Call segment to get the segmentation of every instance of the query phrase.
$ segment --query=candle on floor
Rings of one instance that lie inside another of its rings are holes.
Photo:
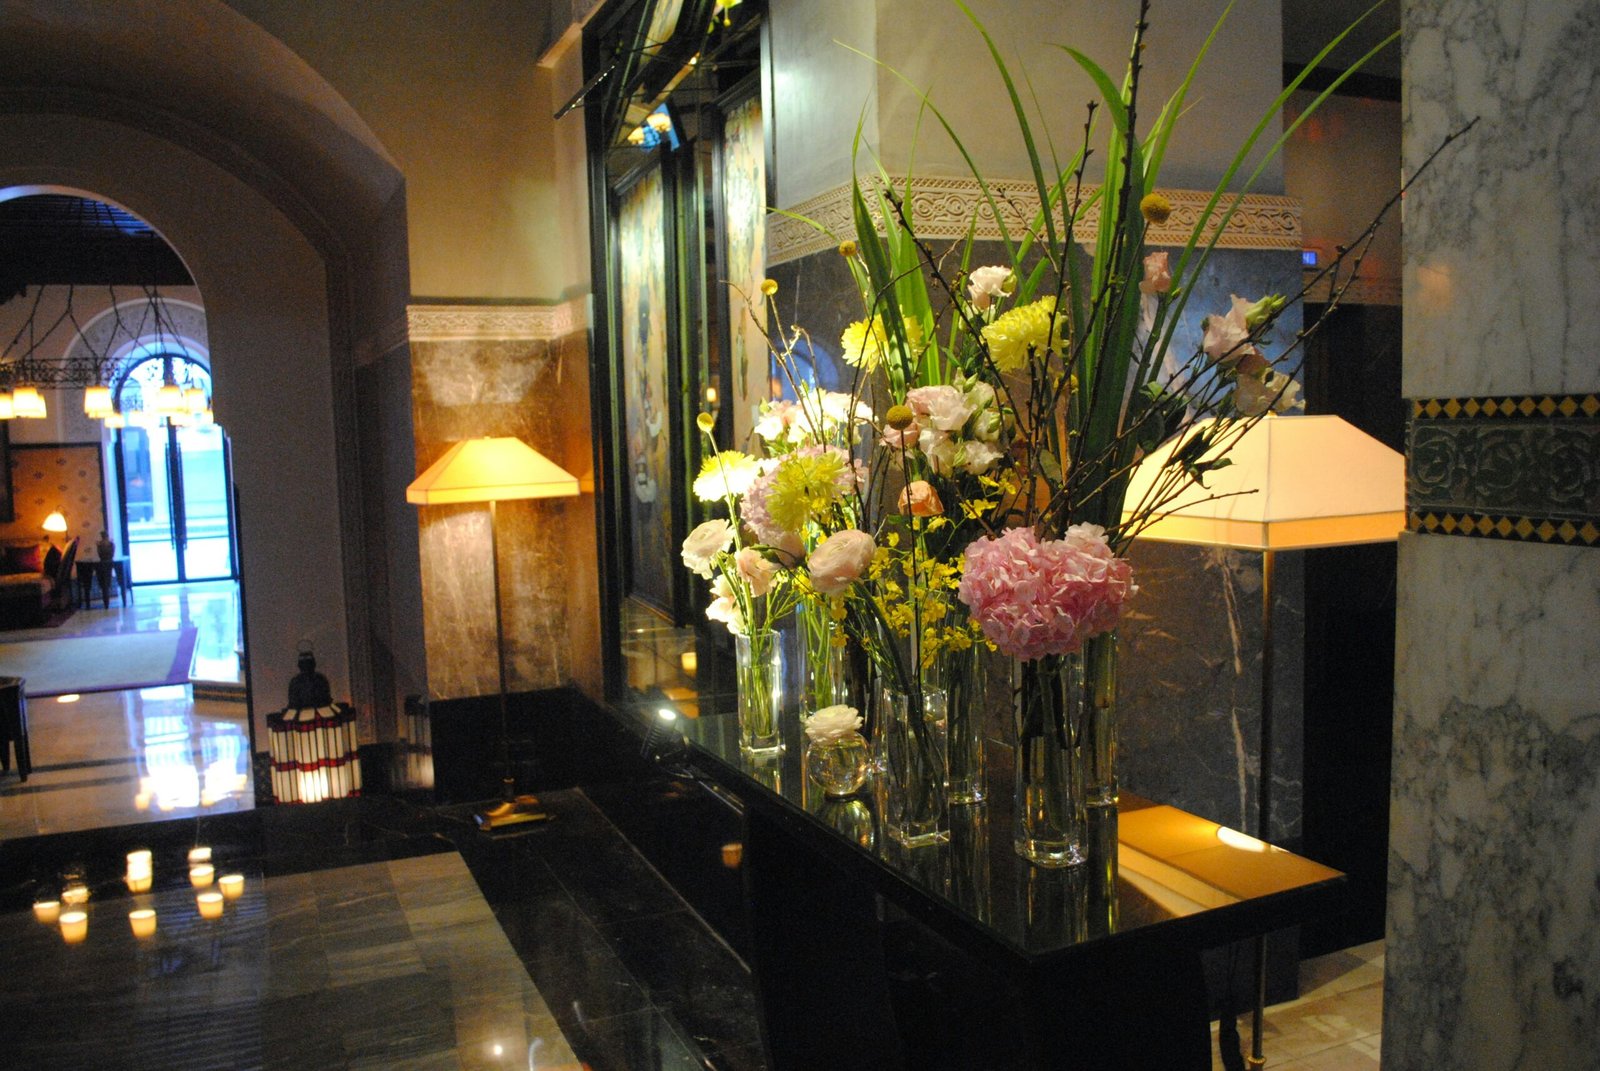
[[[64,888],[61,897],[62,903],[72,906],[81,905],[89,899],[89,889],[83,884],[73,884]]]
[[[212,849],[207,846],[198,846],[191,849],[188,854],[188,860],[191,865],[210,863],[212,859]]]
[[[82,942],[87,937],[87,914],[82,911],[68,911],[60,915],[59,922],[62,937],[66,943],[71,944]]]
[[[137,811],[148,811],[151,805],[152,799],[152,794],[146,791],[142,791],[135,794],[134,803]]]
[[[244,885],[244,878],[242,874],[233,873],[221,876],[218,880],[218,885],[225,898],[229,900],[237,899],[242,893]]]
[[[142,893],[149,892],[153,883],[153,876],[149,871],[141,872],[130,871],[125,878],[129,891],[133,893]]]
[[[194,866],[190,868],[190,878],[192,886],[201,888],[211,885],[214,879],[215,871],[213,866],[208,863]]]
[[[141,849],[127,853],[127,869],[129,874],[140,872],[150,872],[153,864],[153,852],[148,849]]]
[[[129,913],[130,926],[134,935],[141,938],[154,936],[157,926],[157,915],[153,909],[136,909]]]
[[[37,921],[44,924],[55,924],[59,918],[61,906],[59,900],[43,900],[34,902],[33,909]]]
[[[223,894],[215,891],[209,891],[198,894],[197,904],[201,918],[214,919],[222,917],[223,911]]]

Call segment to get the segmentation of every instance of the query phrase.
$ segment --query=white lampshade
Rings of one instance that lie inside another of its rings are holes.
[[[122,414],[113,411],[106,414],[101,418],[103,422],[104,427],[108,429],[119,429],[126,426],[126,422]]]
[[[189,412],[197,414],[207,408],[207,399],[204,387],[192,386],[184,389],[183,394],[185,406]]]
[[[0,420],[7,420],[14,419],[16,415],[14,403],[14,396],[10,390],[0,390]]]
[[[89,417],[100,418],[113,411],[113,403],[109,387],[102,385],[92,385],[85,388],[84,397],[84,411]]]
[[[68,532],[68,525],[61,510],[56,510],[49,513],[41,525],[44,531],[57,534]]]
[[[47,409],[45,400],[36,387],[30,386],[19,386],[14,389],[13,394],[14,416],[21,418],[30,418],[41,419],[47,417]]]
[[[457,443],[407,487],[406,498],[410,503],[432,505],[497,501],[532,498],[574,496],[580,493],[577,478],[516,437],[486,437]]]
[[[187,412],[187,404],[185,400],[183,390],[173,383],[167,383],[160,387],[157,393],[155,411],[159,414],[165,416]]]
[[[1193,484],[1160,510],[1154,521],[1136,533],[1139,539],[1262,550],[1321,547],[1395,540],[1405,525],[1405,462],[1402,456],[1335,415],[1265,417],[1248,430],[1226,451],[1233,464],[1207,473],[1204,488]],[[1174,448],[1214,422],[1208,419],[1153,450],[1131,474],[1125,504],[1134,510],[1151,489]]]

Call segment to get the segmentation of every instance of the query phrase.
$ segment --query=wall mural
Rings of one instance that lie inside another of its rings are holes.
[[[671,528],[671,507],[675,493],[671,457],[668,387],[667,318],[668,312],[664,217],[665,201],[661,170],[658,166],[645,174],[620,197],[617,234],[623,400],[626,441],[626,485],[629,593],[669,615],[674,614],[672,574],[676,545]]]
[[[725,117],[723,148],[723,196],[726,232],[729,312],[732,362],[734,443],[745,443],[754,423],[753,409],[768,394],[769,364],[767,341],[752,314],[751,305],[765,321],[759,287],[766,276],[766,164],[760,96],[755,95],[728,110]]]

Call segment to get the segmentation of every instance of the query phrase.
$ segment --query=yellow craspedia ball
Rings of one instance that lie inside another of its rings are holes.
[[[855,240],[845,240],[839,245],[838,250],[839,254],[845,258],[853,257],[857,254],[858,248]]]
[[[778,290],[778,283],[770,277],[763,280],[760,287],[762,294],[769,297],[775,295]]]
[[[889,408],[885,416],[885,422],[891,428],[898,431],[903,430],[911,425],[914,420],[914,413],[906,404],[895,404]]]
[[[1160,193],[1151,193],[1142,198],[1139,205],[1141,213],[1149,223],[1159,225],[1166,222],[1172,213],[1173,207],[1170,201]]]

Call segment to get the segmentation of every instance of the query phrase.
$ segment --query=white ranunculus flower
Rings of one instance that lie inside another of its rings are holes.
[[[968,295],[974,307],[980,310],[988,309],[995,300],[1010,293],[1015,287],[1015,278],[1010,268],[1003,266],[985,266],[973,270],[968,277]]]
[[[735,555],[735,563],[739,576],[748,585],[751,595],[757,597],[765,595],[771,588],[779,572],[779,566],[766,558],[755,548],[744,548]]]
[[[682,559],[685,566],[692,572],[704,578],[711,579],[714,557],[733,544],[734,530],[727,520],[718,518],[701,523],[685,539],[682,548]]]
[[[855,708],[845,705],[835,705],[820,709],[805,719],[805,730],[810,740],[816,744],[834,743],[859,730],[863,723],[863,719]]]
[[[714,579],[711,586],[713,600],[707,607],[705,612],[708,619],[724,623],[733,634],[744,634],[745,624],[731,585],[724,576],[719,573]]]
[[[875,545],[870,535],[856,529],[847,529],[828,536],[810,554],[807,564],[814,588],[822,595],[831,595],[842,593],[865,574],[875,551]]]

